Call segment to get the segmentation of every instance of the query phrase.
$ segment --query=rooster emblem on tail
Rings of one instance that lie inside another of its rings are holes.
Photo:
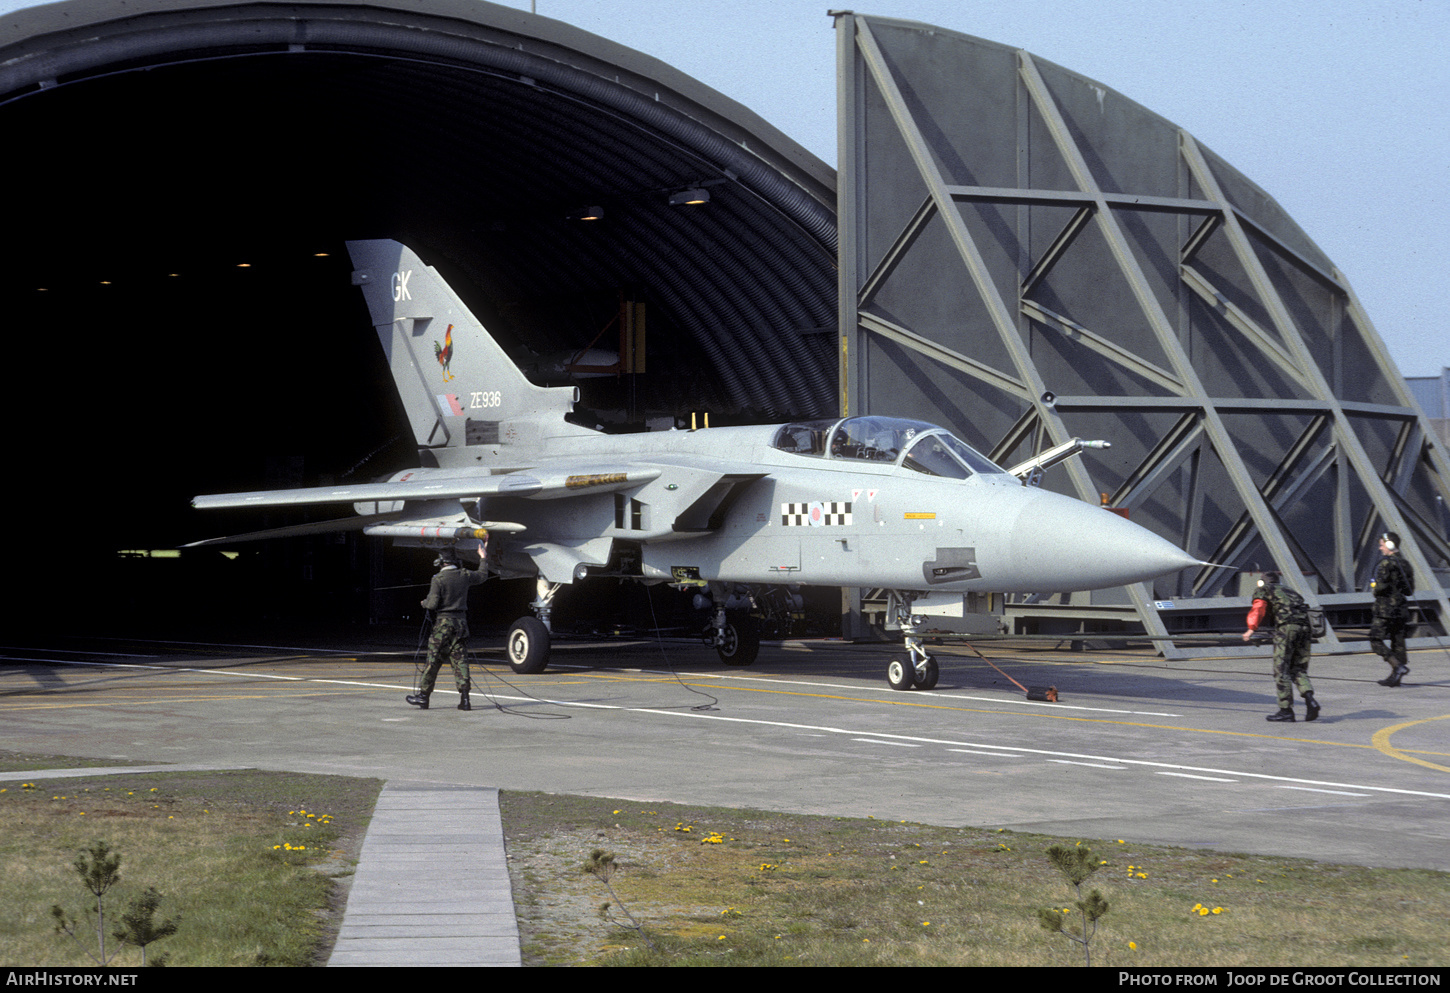
[[[451,381],[454,377],[451,373],[449,367],[453,353],[452,331],[453,325],[449,324],[446,330],[444,342],[442,346],[434,342],[435,357],[442,368],[444,382]]]

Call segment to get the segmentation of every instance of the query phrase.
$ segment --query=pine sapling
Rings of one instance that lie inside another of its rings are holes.
[[[148,887],[142,895],[131,902],[127,911],[121,917],[121,926],[112,932],[113,936],[124,944],[131,944],[140,948],[143,967],[147,965],[147,946],[156,941],[175,934],[178,928],[179,918],[169,918],[159,923],[154,919],[162,897],[155,888]],[[151,964],[157,966],[164,965],[167,956],[163,955]]]
[[[68,916],[59,904],[53,905],[51,913],[56,922],[55,929],[57,933],[68,935],[82,947],[88,957],[101,966],[105,966],[115,954],[107,956],[104,899],[106,894],[120,879],[119,868],[121,860],[120,854],[113,854],[105,841],[96,840],[88,850],[77,857],[73,865],[83,884],[97,901],[91,910],[96,916],[96,932],[99,954],[93,953],[82,944],[76,932],[77,920]]]
[[[56,933],[67,935],[78,943],[88,957],[99,966],[106,966],[121,952],[119,947],[108,953],[105,905],[106,894],[120,881],[121,856],[111,850],[106,842],[97,840],[74,861],[73,865],[83,884],[96,900],[87,913],[95,915],[96,952],[92,952],[78,936],[76,918],[67,914],[62,905],[54,904],[51,910]],[[108,933],[124,947],[127,943],[141,948],[142,965],[146,966],[147,946],[156,941],[177,933],[178,919],[168,919],[158,923],[154,917],[163,897],[153,888],[148,888],[141,896],[131,901],[126,911],[120,917],[120,924]],[[163,956],[152,965],[165,964]]]
[[[1071,847],[1056,843],[1045,851],[1049,860],[1064,876],[1072,886],[1078,898],[1075,904],[1081,916],[1080,936],[1064,927],[1067,921],[1066,912],[1051,908],[1038,909],[1039,924],[1046,930],[1062,934],[1070,940],[1081,945],[1087,966],[1091,965],[1090,942],[1096,931],[1098,920],[1108,912],[1109,904],[1096,888],[1083,898],[1081,885],[1101,866],[1091,849],[1080,844]]]
[[[617,918],[610,911],[611,903],[606,902],[599,907],[599,917],[620,927],[636,931],[652,949],[659,951],[643,929],[643,925],[624,906],[612,886],[611,880],[616,871],[616,857],[614,853],[595,848],[582,867],[582,871],[599,879],[606,887],[614,899],[614,904],[627,916],[628,922]]]

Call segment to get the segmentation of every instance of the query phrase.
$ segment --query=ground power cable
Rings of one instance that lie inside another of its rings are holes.
[[[414,664],[414,671],[413,691],[415,695],[421,692],[422,679],[427,665],[425,646],[425,640],[431,631],[433,624],[433,610],[425,610],[422,623],[417,638],[413,660]]]
[[[657,644],[664,665],[680,686],[690,693],[706,697],[711,702],[690,707],[692,711],[719,710],[719,698],[685,684],[666,650],[659,622],[655,612],[651,594],[646,586],[646,598],[649,605]],[[569,719],[573,715],[563,714],[535,714],[516,711],[499,703],[487,689],[482,692],[496,708],[502,711],[536,719]],[[489,668],[482,668],[485,674],[524,696],[541,703],[558,703],[541,699],[520,688]],[[470,651],[471,664],[478,657]],[[656,709],[673,709],[668,707],[657,707]],[[557,704],[568,707],[567,703]]]
[[[486,678],[482,682],[486,683],[488,678],[496,679],[505,686],[523,696],[542,704],[551,704],[555,702],[541,699],[518,687],[491,670],[470,645],[465,649],[471,681],[475,672],[481,672]],[[422,677],[427,667],[426,638],[432,629],[433,611],[427,609],[415,649],[414,658],[415,671],[414,693],[420,692]],[[542,720],[571,719],[572,715],[559,713],[528,713],[502,703],[486,684],[478,687],[482,696],[499,712],[516,716]]]
[[[711,703],[692,706],[689,710],[697,712],[720,710],[719,697],[687,685],[683,680],[666,650],[661,628],[653,602],[651,587],[645,586],[646,600],[649,605],[656,641],[663,663],[679,685],[690,693],[706,697]]]
[[[495,679],[504,686],[524,697],[541,704],[568,707],[567,703],[543,699],[521,688],[487,666],[470,647],[468,655],[471,673],[476,665],[483,673],[486,681]],[[565,713],[534,713],[501,703],[491,689],[484,685],[480,691],[493,707],[502,713],[530,719],[547,720],[571,720],[573,715]],[[504,665],[508,665],[505,658]]]

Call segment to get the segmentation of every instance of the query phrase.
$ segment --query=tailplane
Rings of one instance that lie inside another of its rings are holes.
[[[544,422],[561,423],[578,398],[575,387],[545,388],[531,384],[438,273],[405,246],[391,239],[347,242],[354,269],[352,282],[362,289],[419,448],[454,448],[462,446],[507,444],[511,439],[536,438]]]

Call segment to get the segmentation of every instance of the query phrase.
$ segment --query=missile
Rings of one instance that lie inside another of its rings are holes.
[[[424,526],[400,524],[380,524],[363,527],[363,533],[370,536],[418,540],[425,544],[453,544],[458,542],[487,539],[491,530],[503,533],[517,533],[526,530],[524,525],[507,522],[484,522],[481,526],[435,525]]]

